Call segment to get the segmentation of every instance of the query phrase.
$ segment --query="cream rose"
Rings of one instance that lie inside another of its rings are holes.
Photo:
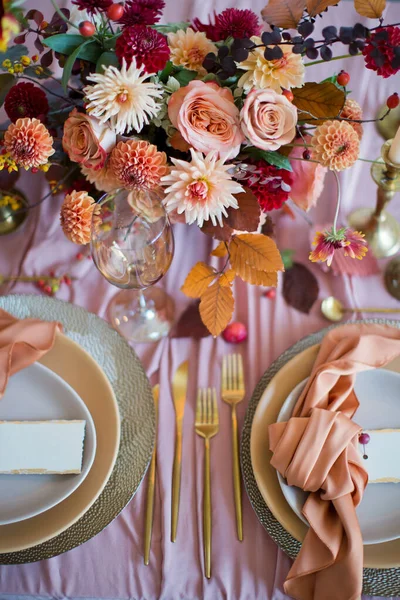
[[[78,112],[77,109],[73,109],[64,125],[64,132],[62,142],[63,148],[73,162],[77,162],[90,169],[99,170],[103,168],[108,154],[116,144],[116,135],[108,126],[101,124],[97,118]]]
[[[286,97],[272,90],[258,90],[254,89],[248,95],[242,109],[240,114],[242,131],[250,143],[256,147],[264,150],[273,151],[292,141],[295,136],[297,120],[297,109]]]
[[[185,141],[196,150],[207,154],[212,151],[216,151],[219,158],[229,159],[237,156],[244,138],[240,128],[239,111],[234,102],[233,96],[230,90],[226,88],[222,88],[214,82],[205,82],[193,80],[186,86],[173,93],[168,104],[168,113],[173,126],[178,129]]]

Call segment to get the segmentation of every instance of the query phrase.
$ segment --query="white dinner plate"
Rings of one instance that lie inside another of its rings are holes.
[[[389,428],[400,429],[400,374],[383,369],[375,369],[358,373],[354,389],[360,405],[352,419],[364,429],[382,429]],[[357,512],[364,544],[376,544],[400,538],[400,483],[375,483],[367,486],[360,504],[357,508]],[[283,493],[288,503],[292,509],[303,522],[308,524],[301,512],[308,493],[296,487],[287,485],[285,479],[278,473],[279,482]],[[291,417],[295,404],[306,384],[308,377],[296,386],[283,404],[278,417],[278,422],[286,421]]]
[[[69,384],[45,366],[35,363],[10,377],[5,393],[0,402],[0,420],[56,420],[61,419],[86,421],[82,468],[81,473],[76,475],[0,475],[0,526],[13,523],[33,517],[53,507],[74,492],[86,477],[93,463],[96,450],[96,432],[92,418],[85,404]]]

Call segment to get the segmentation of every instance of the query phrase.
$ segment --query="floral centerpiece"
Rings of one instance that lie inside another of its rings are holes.
[[[0,168],[11,174],[21,169],[45,172],[53,193],[65,192],[60,221],[67,237],[77,244],[89,243],[91,216],[102,193],[121,187],[137,191],[159,190],[172,221],[184,221],[219,241],[211,254],[223,258],[220,271],[199,261],[181,284],[187,296],[200,298],[200,316],[213,335],[218,335],[231,319],[234,303],[231,284],[236,276],[253,285],[277,286],[277,273],[283,269],[282,257],[271,235],[270,212],[287,207],[288,198],[305,212],[317,202],[328,169],[335,173],[351,167],[357,159],[363,130],[362,108],[348,93],[349,74],[333,70],[325,81],[304,83],[307,66],[335,60],[333,49],[339,45],[382,78],[400,71],[400,27],[383,22],[384,0],[355,0],[355,8],[363,16],[377,19],[372,29],[360,23],[338,28],[326,24],[319,39],[313,36],[315,19],[339,0],[271,0],[262,12],[262,22],[253,11],[228,8],[207,22],[159,24],[165,0],[127,0],[119,5],[110,0],[71,0],[75,10],[61,9],[52,1],[55,13],[49,22],[38,9],[23,13],[19,1],[3,0],[0,11],[0,98],[10,122],[2,134]],[[317,234],[310,260],[331,262],[335,251],[360,260],[368,249],[361,233],[337,226],[337,215],[331,229]],[[395,92],[387,99],[388,112],[400,102]],[[33,37],[37,54],[30,55],[24,41]],[[61,66],[61,80],[56,76]]]

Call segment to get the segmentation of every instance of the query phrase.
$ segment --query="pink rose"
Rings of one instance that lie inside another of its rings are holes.
[[[270,89],[254,89],[248,95],[241,111],[241,127],[244,134],[250,143],[258,148],[269,151],[275,151],[285,144],[290,143],[295,136],[296,132],[297,116],[297,109],[286,97]]]
[[[64,125],[64,132],[62,142],[63,148],[73,162],[81,163],[85,167],[96,170],[102,169],[105,163],[108,154],[116,144],[116,135],[108,126],[101,124],[97,118],[78,112],[76,107],[70,114]]]
[[[222,88],[214,82],[205,82],[193,80],[186,86],[181,88],[172,94],[168,106],[169,117],[174,127],[178,129],[185,141],[196,150],[207,154],[212,151],[217,151],[219,158],[229,159],[237,156],[240,150],[240,145],[245,139],[240,129],[239,110],[235,105],[232,93],[228,88]]]
[[[304,149],[300,147],[294,147],[289,157],[296,159],[291,161],[294,180],[291,187],[290,197],[297,206],[306,211],[315,206],[323,190],[325,176],[327,172],[327,168],[318,163],[304,160],[295,160],[302,157]],[[309,135],[304,138],[308,144],[312,138]]]

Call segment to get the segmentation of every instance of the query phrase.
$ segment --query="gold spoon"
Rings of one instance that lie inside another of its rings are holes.
[[[324,299],[321,304],[321,311],[324,317],[329,320],[335,322],[341,321],[347,312],[352,313],[358,312],[371,313],[400,313],[400,309],[384,308],[354,308],[344,307],[342,303],[339,300],[332,296],[331,296]]]

